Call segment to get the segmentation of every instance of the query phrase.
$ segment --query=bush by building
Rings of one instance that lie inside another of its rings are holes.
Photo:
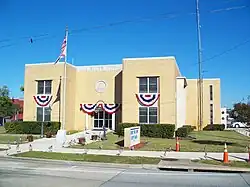
[[[6,122],[4,125],[6,132],[6,133],[13,134],[41,134],[41,132],[42,122],[32,121],[15,121],[11,122]],[[54,135],[54,134],[58,133],[57,132],[60,128],[60,123],[58,122],[44,122],[43,129],[44,134],[50,133]]]
[[[195,129],[194,126],[189,125],[185,125],[177,129],[176,134],[176,136],[181,137],[187,137],[189,133],[193,131]]]
[[[141,136],[159,138],[171,138],[174,136],[175,126],[174,124],[146,124],[128,123],[120,123],[119,125],[118,123],[117,129],[116,131],[118,135],[123,136],[124,136],[124,129],[127,128],[131,127],[140,126],[141,128]]]
[[[225,129],[225,125],[223,124],[208,124],[207,126],[202,129],[205,131],[223,131]]]

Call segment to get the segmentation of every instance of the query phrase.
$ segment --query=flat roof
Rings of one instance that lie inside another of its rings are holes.
[[[173,56],[166,56],[164,57],[147,57],[133,58],[123,58],[123,60],[147,60],[162,59],[174,59],[175,61],[175,57]]]

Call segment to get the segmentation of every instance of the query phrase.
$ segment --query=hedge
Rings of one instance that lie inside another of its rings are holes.
[[[181,137],[187,137],[189,133],[193,131],[195,128],[194,126],[189,125],[185,125],[177,129],[176,134],[176,136]]]
[[[118,135],[123,136],[124,136],[124,128],[127,128],[136,126],[140,126],[141,128],[141,136],[159,138],[171,138],[174,136],[175,126],[174,124],[146,124],[128,123],[120,123],[119,125],[118,123],[117,129],[116,131]]]
[[[207,126],[202,129],[205,131],[223,131],[225,129],[225,125],[223,124],[208,124]]]
[[[4,126],[6,131],[6,133],[13,134],[41,134],[41,130],[42,122],[30,121],[16,121],[12,122],[6,122]],[[60,128],[60,123],[58,122],[44,122],[44,131],[43,129],[44,134],[49,133],[56,134],[57,132]]]

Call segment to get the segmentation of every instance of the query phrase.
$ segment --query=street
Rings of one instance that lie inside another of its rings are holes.
[[[245,187],[250,186],[250,174],[215,173],[181,172],[177,172],[161,171],[155,168],[149,168],[145,169],[138,167],[118,166],[103,164],[82,164],[64,161],[32,161],[7,158],[0,157],[0,187],[34,187],[32,186],[41,187],[53,187],[58,186],[62,187],[75,186],[98,187],[98,186],[107,187],[117,187],[115,186],[123,187],[128,186],[132,187],[137,186],[151,187],[153,186],[162,187],[183,186],[205,187],[212,186],[231,187],[235,186],[240,187]]]

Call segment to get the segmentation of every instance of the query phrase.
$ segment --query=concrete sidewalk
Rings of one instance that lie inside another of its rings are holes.
[[[166,158],[187,159],[189,160],[198,159],[202,159],[206,158],[204,152],[166,152],[166,153],[162,151],[141,151],[119,150],[106,150],[84,149],[64,148],[57,144],[55,138],[44,138],[42,139],[38,139],[31,143],[33,152],[34,151],[45,151],[45,152],[49,151],[61,153],[90,154],[105,155],[109,155],[113,156],[117,155],[124,156],[134,156],[145,157]],[[229,159],[232,160],[246,161],[248,158],[248,153],[229,153]],[[11,145],[11,149],[7,151],[0,151],[0,156],[5,156],[10,155],[17,154],[18,150],[16,149],[17,145]],[[207,153],[207,159],[213,159],[222,160],[223,156],[223,153],[218,153],[211,152]],[[20,152],[25,152],[29,151],[30,142],[25,144],[20,144],[19,149]],[[2,144],[0,144],[0,148],[6,148],[9,146]],[[51,145],[53,149],[49,150],[49,148]]]

